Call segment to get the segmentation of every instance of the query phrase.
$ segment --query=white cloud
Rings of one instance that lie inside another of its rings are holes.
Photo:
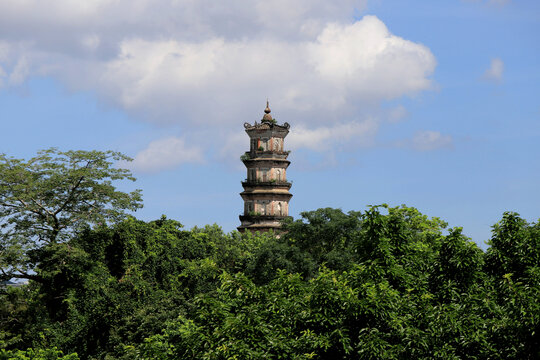
[[[499,58],[495,58],[491,60],[490,68],[488,68],[484,74],[484,78],[488,80],[497,81],[501,81],[502,79],[504,69],[504,65],[503,61]]]
[[[233,126],[237,132],[243,122],[259,121],[265,98],[269,98],[280,122],[288,121],[297,135],[296,147],[315,148],[304,139],[308,134],[334,145],[358,139],[345,132],[376,134],[377,125],[365,131],[366,123],[348,119],[368,118],[379,111],[381,101],[413,95],[432,88],[431,77],[437,62],[428,47],[392,34],[381,20],[372,15],[353,22],[354,11],[364,9],[367,0],[300,0],[292,2],[284,0],[234,0],[223,2],[208,0],[90,0],[84,1],[62,0],[24,0],[16,1],[0,0],[0,32],[4,40],[0,44],[0,67],[5,71],[4,82],[15,85],[32,75],[53,76],[75,91],[90,91],[106,102],[120,107],[136,118],[154,123],[179,125],[189,135],[206,131],[198,143],[210,150]],[[152,164],[142,161],[143,151],[136,162],[149,169]],[[216,153],[237,149],[233,141],[227,150],[219,149]]]
[[[7,76],[7,74],[5,70],[0,65],[0,89],[4,86],[5,80],[5,79]]]
[[[24,82],[30,71],[28,62],[26,57],[22,56],[23,57],[19,58],[12,71],[9,76],[9,81],[8,79],[9,84],[15,86],[20,85]]]
[[[0,62],[5,62],[8,58],[10,45],[7,42],[3,41],[0,40]]]
[[[83,74],[76,65],[50,70],[78,87],[97,88],[101,94],[134,114],[143,115],[150,121],[161,122],[206,123],[217,124],[254,113],[244,112],[248,103],[258,105],[268,96],[286,116],[300,115],[309,117],[311,123],[320,123],[349,116],[360,106],[415,93],[431,88],[429,76],[434,70],[435,60],[428,48],[392,35],[380,20],[371,15],[350,25],[328,24],[316,39],[309,41],[290,42],[285,39],[253,39],[229,40],[220,36],[197,42],[162,40],[128,39],[121,42],[118,56],[108,61],[90,64]]]
[[[133,162],[129,163],[123,163],[122,165],[137,171],[146,172],[155,172],[163,170],[172,169],[184,163],[199,163],[203,162],[203,153],[201,149],[197,147],[190,147],[186,145],[184,139],[175,137],[169,137],[157,140],[150,143],[147,148],[139,152],[135,157]]]
[[[444,135],[437,131],[421,131],[416,133],[412,140],[412,146],[415,150],[422,151],[427,151],[445,148],[453,148],[453,138],[449,135]]]
[[[310,45],[309,61],[314,64],[316,72],[326,81],[357,94],[364,98],[389,99],[412,93],[430,88],[431,83],[428,77],[435,68],[435,60],[429,49],[421,45],[413,43],[391,34],[383,22],[374,16],[365,16],[362,20],[349,25],[329,24],[318,37],[316,43]]]
[[[402,105],[398,105],[397,107],[390,109],[387,113],[386,117],[389,123],[396,123],[401,121],[401,120],[409,115],[407,109]]]
[[[243,164],[238,161],[237,160],[239,156],[249,149],[249,139],[247,135],[242,131],[234,131],[226,134],[222,134],[222,146],[219,150],[217,157],[222,161],[228,161],[233,160],[232,163],[236,164],[239,168],[243,168]]]
[[[89,51],[92,52],[96,50],[99,46],[101,41],[99,37],[95,34],[88,34],[90,35],[85,35],[81,40],[82,45]]]
[[[324,0],[296,0],[292,2],[285,0],[233,0],[218,2],[214,0],[87,0],[83,1],[65,0],[51,0],[46,2],[39,0],[0,0],[0,32],[5,38],[39,40],[38,46],[48,47],[54,44],[66,49],[76,52],[77,47],[72,44],[84,35],[95,34],[108,43],[104,46],[113,45],[126,38],[172,38],[184,41],[196,41],[217,36],[232,39],[239,39],[262,34],[274,37],[298,39],[315,35],[330,21],[344,22],[350,20],[355,9],[362,10],[365,6],[367,0],[336,0],[331,2]]]
[[[341,144],[351,141],[357,146],[366,146],[371,145],[375,134],[378,128],[378,123],[371,118],[362,122],[351,122],[333,125],[334,126],[325,126],[313,128],[309,128],[302,126],[297,127],[290,135],[288,139],[290,149],[296,149],[303,148],[321,152],[326,151]]]

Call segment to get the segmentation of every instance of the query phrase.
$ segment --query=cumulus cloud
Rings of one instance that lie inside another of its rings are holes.
[[[18,85],[31,75],[54,76],[74,91],[90,91],[106,102],[118,106],[135,118],[154,123],[180,125],[183,130],[192,133],[206,131],[199,141],[209,147],[244,122],[258,120],[267,96],[278,113],[278,121],[291,123],[295,132],[299,131],[295,146],[314,149],[305,139],[309,134],[334,145],[340,136],[347,141],[357,141],[349,133],[374,135],[378,128],[371,123],[345,119],[369,118],[371,110],[378,113],[380,102],[416,94],[432,88],[431,76],[436,66],[436,59],[427,47],[391,33],[383,22],[375,16],[367,16],[355,21],[351,15],[365,8],[366,0],[299,0],[292,3],[285,0],[232,0],[227,2],[180,0],[89,0],[85,1],[53,0],[46,3],[39,0],[10,1],[0,0],[0,79],[5,84]],[[236,142],[227,140],[219,143],[230,143],[229,150],[236,149]],[[172,146],[168,137],[162,145]],[[147,150],[157,151],[153,142]]]
[[[20,85],[24,82],[29,74],[29,65],[27,60],[25,56],[19,58],[12,71],[9,76],[9,80],[8,81],[10,85],[16,85],[14,86]]]
[[[203,162],[203,153],[201,149],[196,147],[191,147],[186,144],[184,139],[175,137],[169,137],[157,140],[150,143],[147,148],[139,152],[135,157],[133,162],[129,163],[123,163],[122,165],[137,171],[146,172],[154,172],[171,169],[185,163],[199,163]]]
[[[372,119],[361,122],[351,122],[339,124],[332,126],[324,126],[313,128],[302,126],[297,127],[290,135],[288,139],[290,148],[295,149],[304,148],[320,152],[335,148],[337,144],[353,141],[356,146],[369,146],[373,141],[373,137],[377,131],[378,123]]]
[[[402,105],[398,105],[398,106],[387,111],[386,119],[391,123],[395,123],[399,122],[404,118],[408,116],[408,112],[406,108]]]
[[[444,135],[437,131],[420,131],[415,134],[412,140],[411,144],[413,149],[420,151],[427,151],[445,148],[453,148],[453,138],[449,135]]]
[[[5,79],[7,76],[7,74],[5,70],[0,66],[0,90],[5,84]]]
[[[228,120],[227,116],[236,117],[244,115],[242,108],[249,102],[258,104],[268,95],[274,103],[279,104],[279,110],[288,114],[301,112],[309,116],[312,122],[328,121],[330,113],[344,116],[346,111],[352,112],[359,104],[395,98],[428,89],[431,83],[429,76],[435,67],[435,60],[428,48],[390,34],[384,23],[374,16],[367,16],[350,25],[329,24],[315,40],[293,43],[282,40],[229,40],[218,37],[199,42],[185,42],[174,40],[155,41],[135,39],[122,41],[117,58],[96,66],[81,83],[100,89],[103,94],[134,114],[144,114],[152,121],[168,122],[177,121],[216,123]],[[69,74],[69,78],[80,80],[80,74]]]
[[[503,76],[504,66],[504,65],[503,61],[499,58],[495,58],[491,60],[491,63],[489,68],[488,68],[484,74],[484,79],[494,81],[501,81]]]
[[[318,37],[316,43],[310,45],[309,62],[313,63],[316,72],[323,80],[340,88],[363,98],[390,99],[429,88],[431,83],[428,77],[434,69],[435,60],[429,49],[419,44],[413,43],[391,34],[383,22],[374,16],[366,16],[361,20],[349,25],[329,24]]]
[[[84,1],[62,0],[52,0],[45,2],[38,0],[24,0],[18,1],[0,0],[0,32],[5,39],[33,42],[35,47],[45,50],[54,49],[77,56],[84,54],[85,40],[89,37],[100,38],[100,48],[98,54],[103,57],[114,56],[118,45],[123,39],[132,38],[158,39],[165,38],[196,42],[217,36],[229,39],[240,39],[248,37],[268,36],[278,38],[301,39],[315,36],[330,21],[342,22],[351,21],[354,10],[363,10],[367,0],[337,0],[330,2],[323,0],[296,0],[292,2],[284,0],[230,0],[222,3],[211,0],[88,0]]]

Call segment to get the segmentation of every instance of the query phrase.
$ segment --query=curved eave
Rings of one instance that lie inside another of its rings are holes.
[[[282,125],[275,123],[264,121],[263,122],[255,124],[256,125],[249,125],[244,124],[245,131],[249,133],[249,132],[258,131],[267,131],[267,130],[284,132],[288,133],[290,128],[290,125],[286,123]]]
[[[253,151],[248,151],[244,152],[243,157],[246,157],[246,160],[263,159],[287,159],[287,158],[290,153],[290,151],[286,151],[264,150],[255,150]]]
[[[261,221],[280,221],[284,220],[288,218],[293,218],[290,216],[286,216],[266,215],[239,215],[239,219],[242,221],[251,221],[254,223],[250,226],[257,226],[255,225],[264,226],[269,226],[269,224],[268,223],[260,222]]]
[[[247,189],[239,194],[242,196],[242,197],[246,195],[281,195],[285,196],[292,197],[292,195],[288,190],[284,189],[273,189],[269,190],[263,189],[257,189],[247,190]]]
[[[258,187],[269,188],[284,189],[289,190],[292,186],[293,185],[289,182],[258,182],[242,181],[241,183],[244,189],[249,189]]]
[[[242,160],[242,161],[247,168],[249,166],[247,165],[266,163],[282,163],[287,165],[284,167],[287,167],[290,165],[290,161],[286,159],[272,158],[254,158],[252,159],[248,159]]]

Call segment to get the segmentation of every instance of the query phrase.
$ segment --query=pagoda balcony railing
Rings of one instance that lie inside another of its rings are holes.
[[[241,214],[239,217],[241,221],[248,220],[253,220],[257,219],[266,220],[281,220],[288,219],[288,218],[292,219],[292,217],[288,215],[265,215],[258,213],[253,213],[249,214]]]
[[[261,154],[278,154],[287,155],[291,153],[291,151],[289,150],[284,151],[278,150],[266,150],[256,149],[251,151],[245,152],[248,154],[252,153]]]
[[[263,150],[256,150],[252,151],[246,152],[244,154],[240,156],[241,161],[247,161],[256,159],[264,158],[273,159],[271,158],[285,159],[287,158],[290,152],[291,151],[283,151]]]
[[[269,180],[265,181],[259,180],[253,180],[245,179],[245,180],[241,182],[243,186],[288,186],[288,187],[292,186],[292,180],[291,182],[279,180]]]

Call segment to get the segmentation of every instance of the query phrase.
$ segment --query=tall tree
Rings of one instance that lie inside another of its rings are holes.
[[[107,223],[125,216],[127,210],[133,211],[142,207],[140,189],[129,193],[118,191],[112,181],[135,180],[129,170],[114,167],[114,162],[132,160],[120,153],[111,151],[70,151],[64,152],[52,148],[38,152],[37,156],[28,160],[16,159],[0,153],[0,279],[21,278],[39,280],[39,275],[32,272],[39,260],[35,255],[37,250],[63,242],[81,227]]]

